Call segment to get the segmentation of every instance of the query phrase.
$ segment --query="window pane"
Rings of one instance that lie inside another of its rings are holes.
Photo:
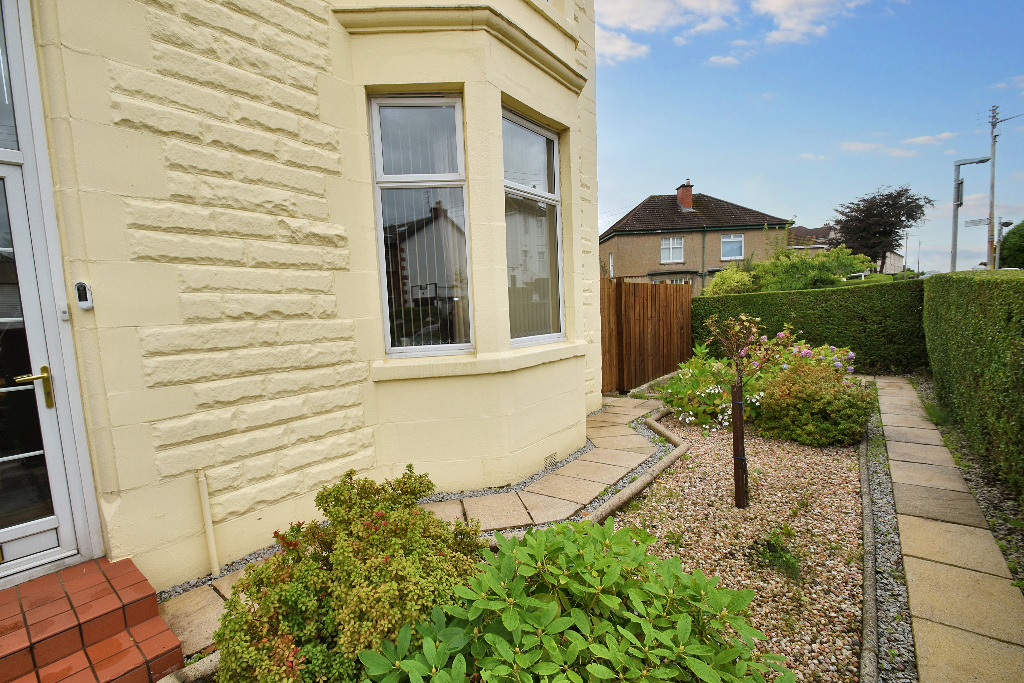
[[[507,119],[503,119],[503,132],[504,178],[508,182],[527,187],[550,194],[555,194],[554,179],[554,141],[547,137],[525,128]]]
[[[0,31],[0,88],[2,100],[0,100],[0,148],[11,149],[19,149],[15,120],[10,78],[10,71],[5,37],[3,31]],[[2,22],[2,14],[0,14],[0,22]]]
[[[381,190],[386,277],[392,347],[470,343],[466,223],[462,188],[407,188]]]
[[[722,258],[742,258],[743,254],[743,243],[742,236],[730,236],[722,236]]]
[[[557,211],[555,205],[526,199],[506,193],[506,240],[508,264],[508,282],[511,335],[513,339],[561,332],[557,252]]]
[[[381,148],[383,159],[383,171],[385,175],[418,175],[459,173],[457,153],[458,145],[455,105],[442,106],[383,106],[379,107],[381,134]]]

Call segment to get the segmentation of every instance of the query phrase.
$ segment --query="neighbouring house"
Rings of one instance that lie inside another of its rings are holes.
[[[639,204],[599,237],[599,250],[602,268],[607,276],[657,283],[691,284],[695,295],[699,295],[714,274],[731,263],[750,258],[756,260],[767,254],[770,237],[782,238],[776,231],[786,228],[787,220],[707,195],[693,193],[693,186],[688,179],[673,195],[652,195]]]
[[[569,455],[585,443],[585,414],[601,406],[597,234],[594,7],[592,0],[485,0],[479,3],[328,0],[4,0],[0,118],[0,259],[3,265],[0,418],[0,588],[90,557],[132,558],[159,590],[267,545],[274,530],[314,516],[313,495],[351,468],[374,478],[398,476],[409,462],[447,491],[509,484]]]
[[[801,226],[791,226],[787,232],[787,249],[805,251],[811,254],[822,253],[830,249],[828,241],[834,231],[828,227],[823,227],[814,229]]]

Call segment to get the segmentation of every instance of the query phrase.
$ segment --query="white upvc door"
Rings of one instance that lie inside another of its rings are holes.
[[[0,253],[0,588],[96,554],[99,547],[98,518],[87,456],[67,312],[45,146],[45,138],[28,0],[0,0]]]

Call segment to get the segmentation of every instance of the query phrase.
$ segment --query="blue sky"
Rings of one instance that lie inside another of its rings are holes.
[[[596,0],[598,47],[599,224],[602,231],[648,195],[670,193],[688,177],[701,192],[817,228],[833,217],[835,208],[885,186],[905,185],[937,202],[925,222],[910,234],[910,267],[917,266],[919,239],[922,269],[950,270],[953,160],[989,155],[990,146],[989,108],[999,104],[1001,118],[1024,113],[1024,4],[1019,0],[978,0],[968,3],[945,0]],[[1001,124],[996,163],[996,214],[1016,223],[1024,219],[1024,116]],[[964,228],[963,221],[988,217],[989,164],[962,167],[967,202],[960,210],[957,269],[966,269],[985,259],[987,226]]]

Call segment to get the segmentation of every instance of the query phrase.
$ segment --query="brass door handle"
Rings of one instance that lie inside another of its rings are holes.
[[[47,408],[53,408],[54,404],[50,371],[47,365],[41,366],[39,374],[35,375],[23,375],[14,377],[14,383],[30,383],[41,379],[44,395],[44,401]]]

